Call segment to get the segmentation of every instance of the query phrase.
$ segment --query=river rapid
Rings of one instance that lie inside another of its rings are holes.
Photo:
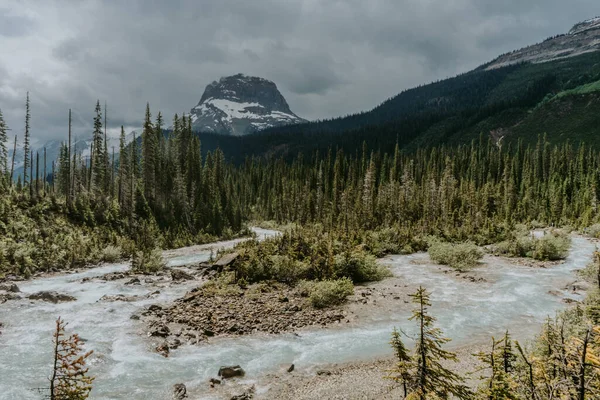
[[[361,325],[303,331],[299,334],[266,335],[216,339],[199,346],[182,346],[165,358],[153,351],[143,331],[143,322],[129,318],[149,305],[173,301],[198,285],[198,281],[158,287],[161,293],[150,298],[143,297],[151,291],[148,287],[125,285],[126,280],[108,281],[82,279],[128,269],[130,265],[122,263],[104,265],[77,273],[36,279],[19,284],[24,295],[44,290],[51,290],[75,296],[77,301],[55,304],[23,299],[0,304],[0,320],[4,325],[0,340],[0,399],[39,399],[44,398],[35,388],[47,388],[52,356],[52,334],[56,317],[60,316],[68,322],[67,332],[76,332],[86,341],[85,348],[94,350],[89,371],[96,377],[91,399],[169,399],[173,384],[184,382],[195,394],[208,385],[207,380],[215,375],[220,365],[239,364],[246,370],[246,379],[249,384],[261,376],[278,370],[283,363],[293,363],[303,367],[371,358],[390,354],[388,342],[391,329],[396,325],[411,335],[411,324],[407,322],[411,306],[402,307],[392,315],[376,313]],[[433,312],[446,336],[452,338],[455,346],[474,341],[483,341],[508,329],[518,338],[524,340],[532,337],[547,316],[565,308],[563,298],[581,299],[581,294],[572,294],[567,285],[576,280],[575,271],[590,262],[595,245],[587,239],[574,235],[571,252],[564,263],[543,269],[515,265],[489,256],[476,273],[486,282],[469,282],[430,264],[426,254],[386,257],[382,262],[389,265],[394,274],[411,287],[422,285],[432,292]],[[207,260],[215,249],[232,246],[240,240],[164,252],[169,266],[178,266]],[[131,302],[98,302],[103,295],[138,295],[141,299]],[[260,239],[274,235],[278,232],[254,228]],[[211,398],[207,393],[201,398]]]

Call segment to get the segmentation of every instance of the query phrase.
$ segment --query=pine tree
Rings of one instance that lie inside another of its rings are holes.
[[[154,203],[156,184],[155,178],[156,170],[157,147],[156,136],[151,120],[150,106],[147,104],[142,136],[142,181],[144,197],[150,203],[151,209]]]
[[[104,194],[106,174],[106,164],[104,150],[105,145],[104,142],[102,128],[102,109],[98,100],[95,108],[94,125],[92,149],[90,163],[90,176],[91,190],[97,194]]]
[[[25,129],[24,136],[24,143],[23,147],[24,157],[23,171],[24,175],[23,180],[23,185],[26,185],[28,182],[28,171],[32,162],[30,154],[30,107],[29,92],[27,92],[26,103]]]
[[[414,366],[413,360],[403,342],[402,343],[400,332],[394,327],[390,344],[393,348],[396,360],[396,366],[390,371],[393,375],[387,377],[401,384],[403,388],[404,397],[406,397],[408,393],[408,388],[413,385],[411,373]]]
[[[68,138],[67,151],[66,170],[67,168],[66,175],[67,175],[66,180],[66,194],[67,204],[70,206],[72,202],[72,181],[73,179],[72,175],[74,174],[72,170],[75,166],[71,164],[71,154],[72,132],[72,122],[71,109],[69,109],[68,126]]]
[[[463,378],[443,366],[440,362],[447,361],[457,361],[456,355],[442,348],[442,346],[451,340],[442,336],[442,331],[434,326],[436,319],[428,314],[428,309],[431,305],[429,293],[421,286],[417,292],[411,295],[412,302],[418,306],[413,312],[410,320],[416,321],[419,329],[416,340],[415,357],[416,370],[415,379],[415,391],[407,398],[422,400],[430,400],[435,398],[446,399],[450,393],[460,399],[470,398],[471,393],[464,383]]]
[[[489,400],[519,400],[515,393],[515,383],[508,372],[512,370],[510,365],[514,360],[515,356],[512,352],[510,345],[510,340],[507,333],[504,338],[498,341],[493,338],[490,353],[482,352],[475,354],[484,366],[481,370],[489,370],[489,375],[486,377],[481,377],[483,384],[478,393],[482,398]]]
[[[118,182],[118,192],[117,194],[119,203],[122,209],[126,208],[128,203],[127,200],[129,197],[130,164],[129,159],[129,154],[126,148],[126,138],[125,131],[123,126],[121,126],[121,131],[119,145],[119,159]]]
[[[83,400],[88,398],[91,391],[94,378],[88,375],[89,368],[86,367],[87,358],[92,354],[92,350],[83,354],[83,348],[82,341],[76,333],[66,338],[65,328],[67,324],[59,317],[56,322],[56,327],[54,335],[54,356],[53,371],[50,380],[50,400]]]
[[[1,111],[0,109],[0,178],[1,176],[0,183],[7,177],[8,172],[8,140],[7,131],[8,129]]]

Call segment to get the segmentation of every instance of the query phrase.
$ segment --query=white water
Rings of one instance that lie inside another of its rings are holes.
[[[5,325],[0,340],[0,399],[41,399],[40,395],[30,388],[47,387],[51,353],[51,335],[56,317],[60,315],[69,323],[68,328],[87,340],[86,347],[95,350],[90,372],[96,377],[92,399],[168,399],[173,384],[183,382],[191,389],[205,388],[207,379],[216,375],[219,365],[240,364],[246,369],[248,381],[278,369],[281,363],[293,363],[302,367],[324,363],[341,362],[391,354],[387,344],[392,326],[397,325],[410,333],[410,323],[406,321],[411,307],[402,307],[396,315],[374,315],[366,326],[350,328],[338,327],[304,333],[299,337],[292,334],[219,339],[202,346],[182,346],[165,358],[151,350],[146,338],[140,335],[144,322],[130,320],[131,315],[149,304],[173,301],[198,283],[193,282],[159,289],[162,293],[156,297],[133,302],[96,302],[105,294],[144,295],[156,289],[143,286],[125,286],[123,281],[104,282],[96,280],[80,283],[81,279],[127,268],[126,264],[114,264],[88,270],[82,273],[34,280],[20,285],[25,294],[43,290],[54,290],[76,296],[77,302],[54,304],[24,300],[0,304],[0,319]],[[563,264],[547,269],[537,269],[497,263],[481,267],[481,275],[488,279],[488,283],[471,283],[442,272],[434,265],[415,265],[411,260],[426,261],[426,255],[392,256],[386,260],[396,275],[405,279],[407,286],[423,285],[432,292],[432,310],[445,334],[459,344],[475,339],[482,339],[509,329],[519,338],[531,337],[545,317],[565,307],[560,298],[547,292],[560,289],[575,279],[574,270],[584,267],[590,260],[595,246],[586,239],[575,237],[569,258]],[[211,251],[203,247],[195,255],[183,250],[165,253],[170,265],[207,260]],[[273,231],[257,230],[262,237],[272,235]],[[232,246],[234,242],[223,242],[214,246]]]

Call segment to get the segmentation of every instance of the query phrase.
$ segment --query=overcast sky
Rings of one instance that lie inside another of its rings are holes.
[[[577,22],[600,14],[600,3],[595,0],[211,0],[37,0],[0,0],[0,107],[13,133],[23,133],[25,93],[31,92],[32,134],[36,142],[65,138],[68,108],[74,111],[74,127],[79,135],[89,134],[96,100],[107,101],[110,128],[140,126],[146,102],[150,102],[153,113],[160,109],[169,122],[175,112],[188,112],[199,100],[206,85],[220,77],[240,72],[269,79],[275,82],[295,113],[310,120],[343,115],[369,109],[404,89],[469,70],[505,52],[538,42],[549,36],[566,32]]]

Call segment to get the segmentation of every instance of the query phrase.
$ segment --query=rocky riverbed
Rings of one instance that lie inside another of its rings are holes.
[[[96,377],[92,398],[171,399],[175,383],[179,394],[186,392],[190,399],[230,399],[235,396],[273,399],[300,398],[370,398],[359,387],[370,387],[380,395],[391,383],[383,378],[390,353],[389,336],[394,325],[413,335],[413,324],[407,320],[413,307],[408,296],[421,284],[433,293],[431,313],[438,318],[438,326],[454,341],[449,344],[450,349],[462,348],[469,343],[487,344],[490,337],[509,329],[520,342],[532,337],[546,317],[565,307],[563,299],[580,302],[585,288],[576,283],[575,269],[583,268],[590,260],[596,244],[580,237],[574,237],[570,255],[565,262],[546,266],[526,266],[512,260],[486,256],[480,266],[464,275],[430,263],[426,254],[389,256],[381,261],[389,266],[395,277],[358,287],[345,305],[318,313],[341,313],[343,319],[323,324],[311,320],[322,318],[322,314],[306,315],[307,326],[289,328],[296,312],[288,308],[297,304],[305,312],[304,298],[277,286],[257,296],[252,286],[243,290],[242,301],[224,300],[220,329],[200,338],[196,345],[186,345],[187,338],[172,334],[185,326],[197,332],[209,322],[199,310],[212,307],[216,296],[198,296],[198,287],[205,285],[210,270],[198,264],[210,258],[210,248],[204,248],[202,254],[183,248],[167,260],[172,268],[157,276],[137,276],[130,273],[128,264],[110,264],[76,273],[52,276],[17,283],[20,292],[10,292],[19,298],[0,304],[0,377],[0,398],[32,400],[38,397],[27,388],[44,386],[50,363],[51,334],[55,318],[60,316],[69,322],[68,329],[81,335],[87,349],[94,349],[90,369]],[[26,298],[40,292],[52,292],[72,296],[75,300],[57,303]],[[244,334],[228,332],[237,312],[247,314],[250,328],[241,330]],[[165,311],[177,305],[183,319],[201,318],[197,331],[192,324],[168,321],[172,312]],[[230,380],[218,377],[220,367],[238,365],[246,372]],[[158,330],[149,338],[151,319],[167,326],[168,331]],[[273,322],[261,314],[282,313]],[[251,312],[265,302],[262,313]],[[181,271],[193,279],[179,279]],[[240,311],[226,313],[228,306]],[[195,306],[184,312],[185,307],[195,302]]]
[[[200,288],[187,294],[173,304],[164,307],[153,305],[142,313],[149,326],[149,336],[166,338],[168,342],[177,340],[186,343],[197,344],[215,336],[232,335],[244,335],[256,333],[276,334],[293,331],[310,326],[321,326],[348,321],[346,312],[340,309],[331,309],[321,310],[313,308],[306,297],[296,289],[280,284],[273,283],[269,284],[258,284],[243,288],[233,284],[216,292],[210,287]]]

